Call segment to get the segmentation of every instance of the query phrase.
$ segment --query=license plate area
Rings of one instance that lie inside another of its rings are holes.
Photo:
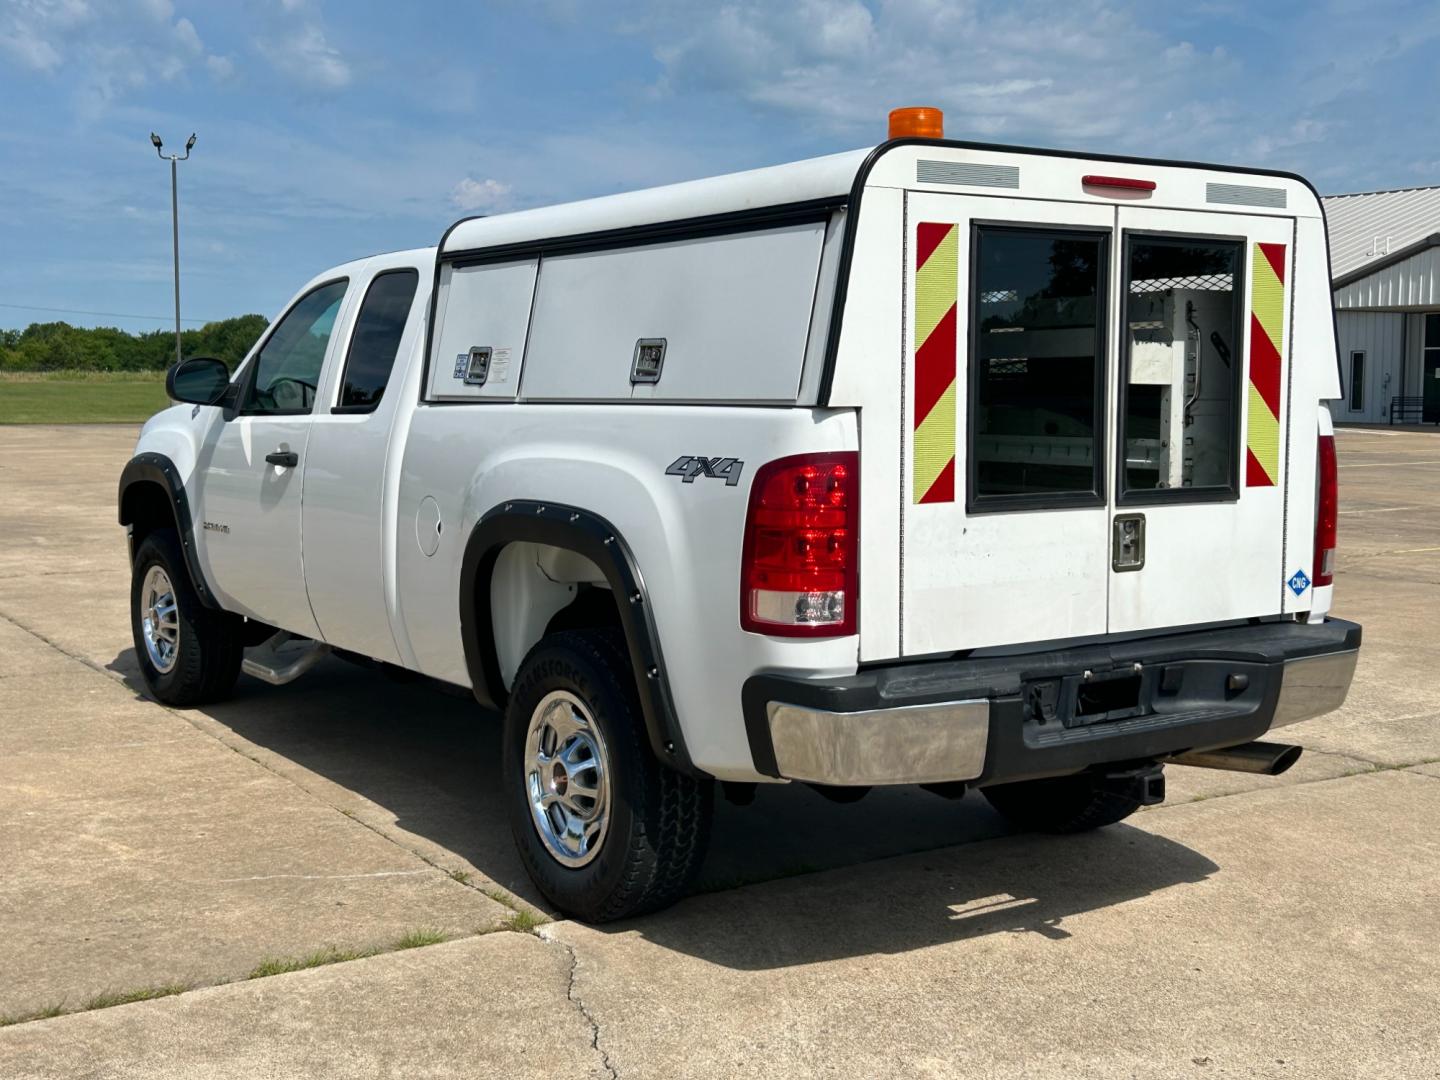
[[[1084,727],[1144,715],[1152,711],[1153,682],[1149,674],[1139,664],[1105,672],[1087,670],[1078,674],[1031,682],[1026,685],[1027,719],[1043,724],[1058,723],[1067,728]]]
[[[1080,682],[1076,688],[1075,719],[1077,723],[1094,722],[1106,718],[1134,715],[1140,711],[1141,675],[1137,674],[1122,674]]]

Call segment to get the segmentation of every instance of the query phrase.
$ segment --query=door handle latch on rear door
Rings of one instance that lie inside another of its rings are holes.
[[[1126,572],[1142,570],[1145,564],[1145,518],[1142,513],[1117,515],[1113,521],[1112,569],[1116,572]]]
[[[298,453],[291,451],[276,451],[266,455],[265,462],[276,466],[293,468],[298,466]]]

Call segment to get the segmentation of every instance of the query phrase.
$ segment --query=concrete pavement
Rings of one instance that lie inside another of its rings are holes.
[[[765,789],[752,808],[724,808],[700,894],[666,913],[607,929],[553,923],[534,936],[491,932],[534,904],[494,798],[495,723],[464,700],[334,662],[287,689],[244,681],[232,702],[180,713],[141,699],[132,687],[124,548],[113,514],[114,482],[135,438],[133,428],[0,428],[0,906],[0,1015],[81,1008],[95,995],[182,984],[203,987],[170,998],[16,1024],[0,1031],[0,1076],[504,1075],[1435,1076],[1440,965],[1440,697],[1433,680],[1440,572],[1440,438],[1342,430],[1340,612],[1367,624],[1353,699],[1338,713],[1286,731],[1311,752],[1279,780],[1171,768],[1169,802],[1110,830],[1075,838],[1013,837],[979,799],[947,803],[915,790],[880,792],[853,806],[835,806],[802,789]],[[420,928],[443,931],[451,942],[245,982],[262,961],[325,949],[385,949]]]
[[[592,1044],[593,1028],[580,1008],[566,1006],[572,962],[568,953],[526,934],[496,934],[191,993],[156,1003],[171,1006],[158,1012],[128,1005],[73,1017],[33,1022],[6,1031],[0,1061],[8,1080],[61,1076],[113,1080],[148,1080],[159,1075],[185,1078],[335,1076],[413,1079],[494,1075],[508,1078],[603,1077],[610,1075]],[[494,976],[507,972],[501,993]],[[463,1017],[459,1025],[439,1018]]]

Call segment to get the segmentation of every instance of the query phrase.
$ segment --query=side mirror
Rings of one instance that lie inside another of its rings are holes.
[[[166,384],[167,393],[171,399],[180,402],[199,405],[217,405],[230,387],[230,377],[228,369],[222,361],[212,358],[191,358],[171,367],[167,373]]]

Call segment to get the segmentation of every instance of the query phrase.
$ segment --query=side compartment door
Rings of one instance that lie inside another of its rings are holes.
[[[1121,299],[1116,428],[1118,447],[1110,561],[1110,632],[1127,632],[1276,614],[1282,611],[1285,589],[1309,586],[1283,564],[1291,291],[1294,230],[1291,218],[1121,207],[1117,290]]]
[[[199,455],[198,515],[203,523],[201,555],[208,576],[226,608],[306,637],[320,637],[306,593],[301,548],[301,498],[304,459],[323,368],[333,347],[332,334],[347,295],[348,280],[343,278],[322,283],[302,295],[273,327],[239,379],[239,416],[214,424]]]
[[[1107,620],[1108,480],[1107,395],[1112,347],[1111,293],[1113,207],[977,196],[909,193],[906,204],[906,317],[900,556],[902,653],[911,655],[1105,633]]]

